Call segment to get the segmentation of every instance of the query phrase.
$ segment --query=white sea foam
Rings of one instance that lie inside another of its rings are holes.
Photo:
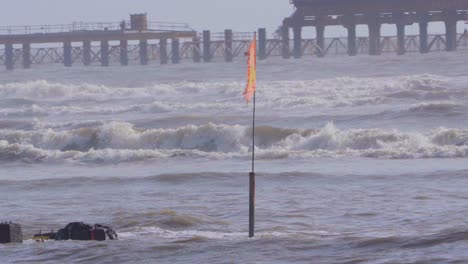
[[[292,109],[299,107],[321,106],[334,107],[372,105],[392,103],[396,100],[407,99],[425,99],[429,100],[467,97],[468,93],[463,88],[462,83],[467,79],[462,77],[452,79],[435,75],[410,75],[412,76],[366,78],[346,77],[312,80],[278,81],[263,81],[258,84],[263,88],[258,91],[259,98],[265,107]],[[179,82],[150,84],[140,87],[109,87],[104,85],[86,84],[70,84],[54,83],[43,80],[37,81],[0,84],[0,96],[4,99],[15,99],[19,98],[37,100],[90,100],[104,102],[108,100],[139,98],[154,98],[154,103],[140,109],[166,112],[176,109],[207,109],[227,107],[231,109],[236,107],[242,99],[240,95],[244,83],[235,81],[219,82]],[[67,110],[59,109],[47,109],[51,113],[55,111],[63,112]],[[135,108],[138,104],[126,105]],[[93,110],[98,112],[97,108]]]
[[[233,232],[211,231],[189,230],[179,230],[181,231],[168,230],[157,227],[145,227],[132,232],[123,232],[119,234],[119,237],[125,240],[125,239],[140,238],[138,239],[147,238],[154,238],[170,240],[174,240],[174,242],[193,242],[207,240],[230,240],[234,241],[239,240],[247,240],[248,238],[245,232]],[[256,232],[256,239],[273,238],[279,238],[283,237],[294,236],[294,234],[278,232]]]
[[[10,130],[0,130],[0,159],[33,161],[52,160],[73,160],[89,162],[127,162],[151,159],[179,157],[200,157],[218,159],[248,157],[250,142],[250,131],[249,127],[207,124],[203,126],[187,126],[174,129],[154,129],[144,130],[136,128],[128,123],[111,122],[95,128],[84,128],[67,131],[56,131],[49,129],[34,131]],[[401,132],[397,130],[361,129],[339,130],[331,123],[317,132],[312,129],[286,129],[271,127],[260,127],[257,132],[257,153],[259,159],[276,159],[318,157],[357,156],[380,158],[398,158],[402,159],[468,157],[468,130],[441,128],[426,133],[410,132]]]

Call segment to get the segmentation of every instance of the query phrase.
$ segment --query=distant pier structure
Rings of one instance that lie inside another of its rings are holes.
[[[366,45],[370,55],[379,55],[383,50],[386,39],[381,37],[381,24],[392,24],[396,26],[397,33],[395,51],[400,55],[407,53],[408,41],[414,40],[405,36],[405,26],[417,23],[419,27],[419,52],[428,53],[436,42],[441,42],[445,47],[446,51],[454,51],[461,41],[466,41],[467,34],[457,36],[457,21],[468,21],[468,0],[289,0],[296,8],[294,13],[283,21],[282,36],[283,57],[287,58],[291,55],[290,48],[290,29],[293,29],[293,40],[292,55],[296,58],[300,58],[303,54],[303,48],[302,31],[303,27],[316,27],[316,37],[313,43],[319,56],[324,56],[330,47],[326,45],[325,36],[326,27],[340,25],[346,28],[348,32],[346,47],[348,55],[354,56],[359,53],[359,48],[362,44],[356,34],[356,25],[367,25],[369,32]],[[429,37],[428,32],[428,26],[429,22],[444,22],[446,31],[445,37]]]
[[[457,50],[461,52],[468,52],[468,32],[457,32],[457,21],[464,21],[468,24],[468,0],[289,0],[297,8],[290,17],[286,18],[277,30],[268,32],[266,28],[258,28],[258,56],[260,61],[271,57],[298,58],[309,56],[321,57],[335,55],[347,55],[368,54],[372,55],[439,52]],[[57,25],[0,27],[0,65],[4,65],[7,70],[21,67],[26,69],[43,64],[60,64],[70,67],[74,65],[97,65],[106,66],[119,64],[124,66],[135,63],[145,65],[153,63],[168,64],[177,64],[183,61],[191,61],[195,63],[228,62],[245,59],[245,55],[254,36],[254,32],[240,32],[227,29],[222,32],[212,32],[208,30],[197,32],[184,23],[149,22],[145,14],[133,14],[129,20],[113,23],[75,23],[67,25]],[[348,32],[348,37],[325,38],[326,26],[344,26]],[[429,22],[445,22],[446,34],[428,34]],[[381,36],[381,28],[382,24],[395,24],[398,36]],[[307,39],[302,37],[303,27],[316,27],[316,37]],[[405,35],[405,26],[419,24],[420,35]],[[366,25],[369,30],[369,36],[357,36],[357,25]],[[292,30],[293,37],[289,38]]]
[[[21,61],[23,68],[30,68],[33,63],[39,64],[44,61],[49,60],[60,62],[69,67],[76,61],[81,61],[85,66],[97,61],[103,66],[109,66],[111,56],[118,54],[121,65],[128,65],[130,48],[129,42],[138,42],[137,47],[131,46],[132,49],[138,49],[138,58],[142,65],[148,64],[150,53],[156,53],[162,64],[167,63],[170,55],[173,62],[178,62],[180,53],[174,52],[169,55],[166,49],[169,39],[173,47],[177,47],[182,39],[193,39],[197,37],[197,33],[186,24],[176,23],[148,22],[146,14],[134,14],[129,21],[123,21],[115,23],[75,23],[67,25],[23,26],[0,28],[0,45],[5,46],[0,55],[0,60],[3,61],[7,70],[13,70],[16,62]],[[52,44],[57,43],[62,46],[62,50],[55,48],[35,48],[33,53],[32,45]],[[158,50],[152,50],[149,41],[159,41]],[[99,43],[98,50],[92,43]],[[110,45],[117,42],[117,45]]]

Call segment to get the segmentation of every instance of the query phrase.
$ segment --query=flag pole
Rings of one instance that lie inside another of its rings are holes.
[[[255,114],[256,110],[255,103],[255,93],[254,91],[253,102],[253,116],[252,139],[252,171],[249,175],[249,237],[252,238],[255,236],[255,194],[256,190],[255,171]]]
[[[249,176],[249,238],[253,238],[255,235],[255,196],[256,192],[255,169],[255,135],[256,101],[256,93],[254,90],[253,99],[253,115],[252,138],[252,170]],[[256,43],[256,31],[254,34],[254,40]],[[256,63],[256,56],[255,58],[255,65]],[[255,57],[256,55],[256,49],[255,51]]]

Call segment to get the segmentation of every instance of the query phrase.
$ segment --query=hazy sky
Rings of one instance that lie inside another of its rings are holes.
[[[13,25],[68,24],[74,22],[115,22],[128,18],[130,13],[136,13],[147,12],[150,21],[187,22],[195,29],[199,31],[209,29],[216,33],[228,28],[238,31],[253,31],[260,27],[266,27],[271,33],[281,24],[282,20],[293,12],[293,7],[288,0],[157,0],[0,0],[1,5],[0,12],[0,26]],[[346,31],[340,27],[327,28],[326,36],[346,36]],[[383,25],[383,35],[395,35],[394,25]],[[440,33],[444,32],[441,24],[431,26],[430,31]],[[418,34],[418,26],[407,27],[408,34]],[[357,29],[362,34],[367,35],[367,29],[364,25]],[[314,34],[314,29],[306,29],[304,36]],[[459,30],[463,30],[464,26],[462,21],[459,25]]]
[[[291,14],[294,9],[288,0],[157,0],[0,0],[1,5],[0,12],[0,25],[19,25],[30,24],[34,25],[71,23],[75,21],[92,22],[114,22],[129,18],[129,13],[148,13],[150,21],[187,22],[194,28],[200,31],[204,29],[210,29],[214,31],[221,31],[227,28],[231,28],[236,31],[252,31],[259,27],[275,28],[280,25],[283,19]]]

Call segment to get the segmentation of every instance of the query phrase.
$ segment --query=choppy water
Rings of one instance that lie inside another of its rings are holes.
[[[184,64],[177,66],[63,68],[58,66],[0,74],[0,220],[13,220],[22,224],[26,238],[41,230],[57,229],[73,221],[110,224],[120,233],[121,241],[99,243],[92,242],[38,243],[28,240],[22,245],[0,245],[0,263],[290,263],[468,263],[468,103],[468,69],[464,52],[423,55],[285,60],[273,59],[259,63],[257,103],[257,239],[247,239],[249,159],[250,155],[251,111],[241,97],[244,85],[245,63]]]

